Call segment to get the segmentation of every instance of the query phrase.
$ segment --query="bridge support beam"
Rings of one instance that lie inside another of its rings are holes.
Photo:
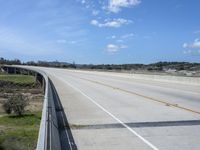
[[[45,92],[45,81],[42,75],[38,73],[35,74],[35,79],[37,83],[38,81],[41,85],[44,92]]]

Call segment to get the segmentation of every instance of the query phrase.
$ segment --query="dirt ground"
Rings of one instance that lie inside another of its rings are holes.
[[[1,115],[5,114],[4,110],[2,106],[4,101],[6,101],[8,98],[17,93],[21,93],[22,94],[28,98],[29,104],[26,108],[26,111],[29,112],[37,112],[42,110],[43,98],[43,91],[40,85],[36,84],[32,85],[21,85],[10,83],[11,82],[0,81],[0,115]]]
[[[41,117],[42,108],[43,104],[44,94],[43,90],[40,84],[35,82],[22,84],[23,83],[16,83],[9,81],[4,81],[0,80],[0,150],[14,149],[21,150],[34,150],[36,147]],[[27,98],[29,105],[25,108],[26,112],[23,116],[16,116],[15,114],[7,115],[4,110],[3,107],[3,103],[7,100],[14,95],[19,93],[22,94]]]

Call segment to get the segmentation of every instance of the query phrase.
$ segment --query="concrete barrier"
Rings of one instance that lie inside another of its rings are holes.
[[[134,79],[144,80],[157,81],[161,82],[176,83],[183,84],[196,85],[200,85],[200,77],[186,77],[180,76],[164,75],[156,75],[142,74],[126,73],[109,72],[92,71],[76,70],[68,70],[74,72],[87,73],[92,74],[109,76],[118,77]]]
[[[187,77],[177,76],[161,75],[153,75],[137,74],[130,74],[129,76],[132,78],[136,79],[149,80],[164,82],[178,83],[183,84],[198,85],[200,85],[200,78],[198,77]]]
[[[55,101],[53,93],[53,88],[47,75],[42,71],[35,68],[36,69],[32,68],[30,69],[26,67],[22,66],[7,66],[7,65],[2,67],[9,73],[16,73],[16,70],[20,70],[20,69],[28,71],[33,71],[37,74],[34,75],[38,76],[35,78],[38,79],[41,84],[42,82],[44,89],[45,93],[44,97],[42,113],[41,119],[39,133],[38,135],[37,148],[35,149],[40,150],[61,150],[60,136],[59,133],[58,121],[56,111],[55,105],[54,101]]]

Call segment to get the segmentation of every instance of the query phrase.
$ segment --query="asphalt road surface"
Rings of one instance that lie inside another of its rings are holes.
[[[65,111],[77,148],[81,150],[152,150],[200,150],[200,85],[193,85],[189,84],[136,79],[128,77],[115,73],[110,73],[83,71],[76,71],[64,69],[42,68],[41,70],[45,71],[53,82],[58,93]]]

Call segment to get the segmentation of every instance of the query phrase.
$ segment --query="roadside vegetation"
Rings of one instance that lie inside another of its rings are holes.
[[[23,75],[16,75],[1,73],[0,76],[0,81],[12,82],[12,83],[16,84],[20,84],[25,85],[23,84],[30,85],[34,85],[35,81],[34,82],[34,78],[33,76]]]
[[[0,118],[0,149],[3,150],[34,150],[36,147],[38,134],[40,122],[41,113],[39,112],[29,112],[31,113],[27,113],[21,116],[14,115],[2,116]]]
[[[11,96],[8,99],[3,102],[3,107],[4,111],[8,114],[12,114],[13,113],[19,116],[21,116],[25,113],[25,109],[28,105],[29,104],[29,100],[27,96],[25,96],[22,94],[15,94]]]
[[[43,96],[43,92],[40,84],[36,82],[34,76],[22,75],[11,75],[0,72],[0,150],[34,150],[36,147],[40,123],[42,106]]]

